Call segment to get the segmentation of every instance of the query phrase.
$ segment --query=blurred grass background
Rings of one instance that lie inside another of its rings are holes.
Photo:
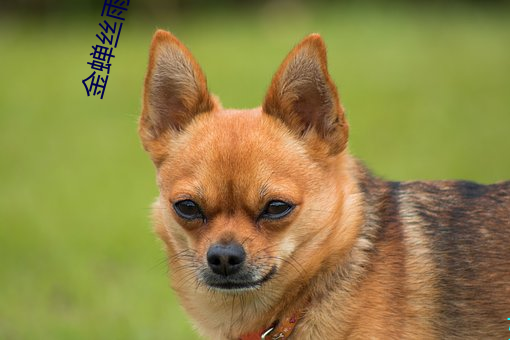
[[[207,73],[210,89],[220,97],[225,107],[253,107],[260,104],[274,72],[292,46],[310,32],[320,32],[328,45],[330,71],[339,88],[351,127],[350,148],[378,174],[392,180],[463,178],[487,183],[510,178],[510,12],[504,4],[487,6],[457,3],[447,6],[406,5],[402,2],[394,5],[313,3],[269,2],[256,6],[157,11],[158,5],[145,10],[133,0],[115,53],[104,99],[87,96],[81,81],[92,73],[87,62],[100,27],[102,3],[85,12],[47,11],[43,14],[6,9],[0,14],[0,179],[0,339],[193,339],[197,338],[168,286],[163,252],[149,226],[149,205],[157,193],[152,165],[138,142],[136,123],[140,108],[140,96],[151,36],[157,27],[173,31],[191,50]]]

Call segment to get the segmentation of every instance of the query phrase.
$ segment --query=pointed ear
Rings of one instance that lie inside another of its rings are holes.
[[[139,124],[139,133],[147,150],[147,143],[156,139],[166,131],[180,131],[200,113],[211,111],[215,108],[215,103],[207,88],[206,79],[200,67],[186,47],[168,31],[158,30],[155,34],[151,43],[148,70],[145,78],[142,113]]]
[[[337,154],[345,148],[348,136],[348,126],[345,120],[343,109],[340,104],[336,88],[327,71],[326,46],[319,34],[311,34],[295,47],[288,55],[274,76],[263,105],[264,112],[281,120],[295,133],[301,137],[308,134],[312,131],[328,145],[330,154]]]

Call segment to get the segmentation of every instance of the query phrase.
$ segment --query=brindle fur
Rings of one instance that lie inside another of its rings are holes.
[[[496,339],[508,337],[508,317],[510,310],[510,182],[487,185],[464,181],[439,181],[389,182],[375,178],[360,164],[357,169],[359,185],[364,197],[364,208],[365,222],[362,232],[370,242],[364,273],[358,278],[359,296],[366,295],[367,304],[356,312],[360,331],[354,326],[350,335],[357,335],[362,338],[366,328],[373,328],[372,337],[377,338],[416,338],[461,339]],[[371,310],[381,308],[370,304],[370,300],[375,299],[374,294],[387,295],[383,315],[372,315]],[[362,290],[373,281],[377,281],[375,291]],[[381,275],[380,270],[387,272]]]

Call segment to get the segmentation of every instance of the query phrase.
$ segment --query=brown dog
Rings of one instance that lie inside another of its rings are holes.
[[[156,167],[160,195],[154,206],[155,230],[166,246],[173,285],[185,309],[202,335],[213,339],[285,339],[291,335],[294,339],[504,339],[510,338],[510,218],[510,182],[486,186],[468,182],[386,182],[374,177],[347,152],[348,127],[336,88],[327,71],[325,46],[319,35],[311,34],[293,49],[275,74],[262,107],[249,110],[223,109],[218,100],[208,92],[205,76],[188,50],[169,32],[157,31],[152,41],[139,130],[140,136]]]

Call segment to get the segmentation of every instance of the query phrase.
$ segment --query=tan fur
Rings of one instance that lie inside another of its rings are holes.
[[[450,232],[446,210],[424,210],[423,205],[436,205],[441,190],[458,195],[452,202],[461,202],[454,209],[462,209],[463,201],[471,198],[471,193],[463,193],[452,184],[389,183],[373,178],[349,153],[347,147],[348,127],[336,88],[327,71],[325,46],[319,35],[310,35],[292,50],[275,75],[262,107],[249,110],[224,109],[208,91],[205,76],[188,50],[168,32],[157,31],[152,42],[145,85],[140,130],[142,142],[156,165],[160,195],[154,205],[153,216],[156,232],[163,241],[168,255],[172,286],[200,334],[211,339],[237,339],[244,334],[257,331],[297,311],[304,312],[291,337],[298,339],[402,339],[469,338],[469,327],[456,333],[455,327],[464,325],[462,314],[449,316],[453,307],[440,301],[450,293],[444,285],[446,273],[453,264],[442,262],[434,240],[436,232],[427,225],[444,225],[445,232]],[[241,243],[247,254],[246,265],[261,279],[275,267],[277,273],[255,290],[229,292],[219,291],[207,286],[201,275],[208,270],[206,254],[212,243]],[[499,222],[481,228],[488,242],[492,242],[493,225],[505,226],[507,240],[510,221],[510,199],[505,188],[494,187],[487,201],[497,196],[501,201],[498,212]],[[257,218],[267,202],[276,199],[295,203],[295,210],[281,220],[266,220]],[[184,220],[176,215],[171,204],[184,199],[192,199],[200,205],[208,220]],[[499,290],[494,294],[508,300],[510,276],[501,265],[491,276]],[[503,329],[491,329],[505,315],[498,304],[490,328],[472,330],[472,334],[506,334]],[[456,283],[461,290],[477,285],[461,278]],[[476,313],[469,313],[463,319],[468,320]]]

